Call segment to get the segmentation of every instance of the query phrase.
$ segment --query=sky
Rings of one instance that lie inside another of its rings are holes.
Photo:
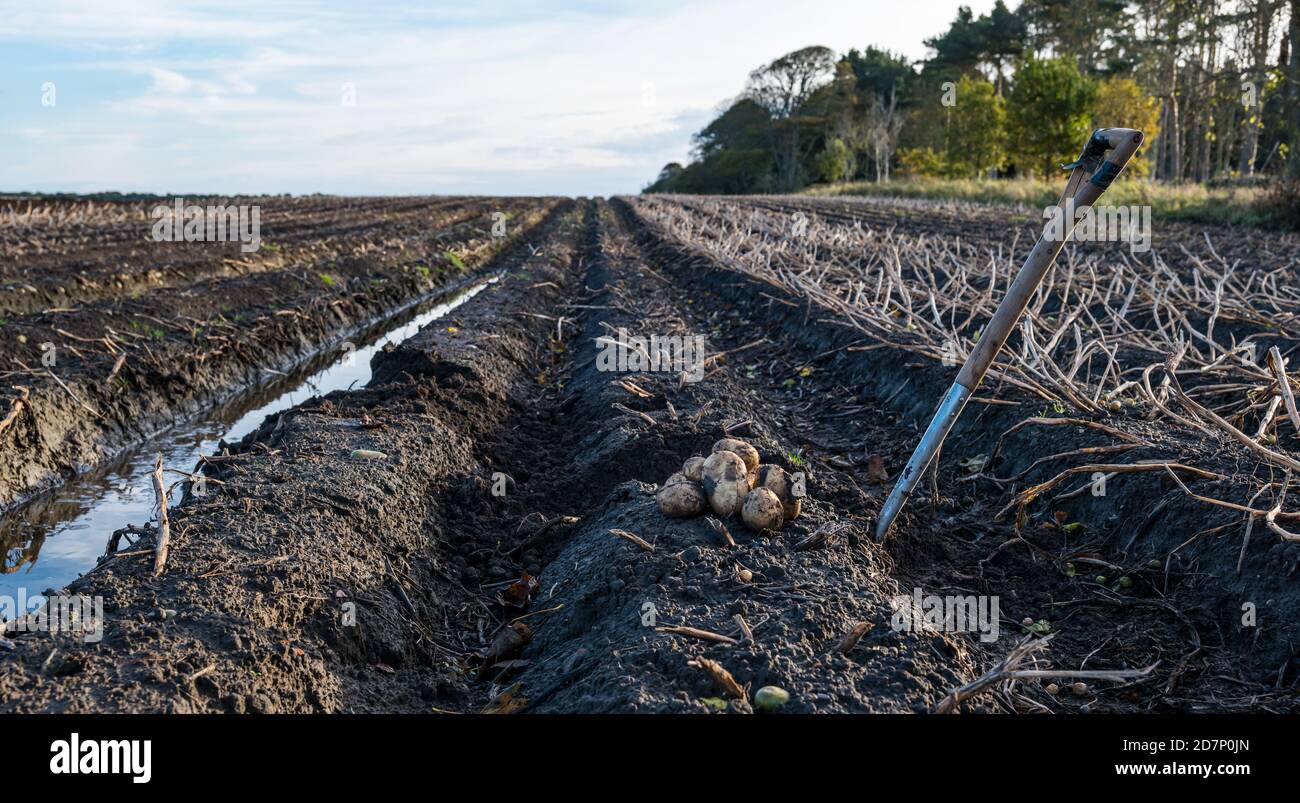
[[[688,161],[692,135],[744,87],[747,73],[787,52],[816,43],[838,51],[875,46],[924,59],[923,40],[944,31],[961,4],[986,13],[994,0],[806,0],[557,0],[553,2],[260,0],[0,0],[0,191],[66,192],[427,194],[608,195],[638,192],[670,161]]]

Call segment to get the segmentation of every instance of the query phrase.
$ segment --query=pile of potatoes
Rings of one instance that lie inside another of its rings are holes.
[[[755,531],[780,530],[785,522],[798,517],[801,511],[801,500],[794,495],[794,481],[781,466],[760,463],[759,453],[752,445],[736,438],[725,438],[716,442],[709,457],[694,456],[685,461],[681,471],[670,476],[656,496],[661,513],[673,518],[685,518],[700,515],[707,508],[722,519],[739,513],[747,527]]]

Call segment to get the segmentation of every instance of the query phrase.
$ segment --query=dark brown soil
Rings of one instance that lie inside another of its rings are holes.
[[[1165,474],[1134,474],[1111,480],[1104,498],[1085,493],[1054,505],[1034,504],[1025,530],[1017,534],[1014,516],[994,522],[1017,484],[980,479],[989,475],[1042,482],[1071,464],[1045,459],[1081,448],[1115,444],[1107,435],[1064,427],[1026,427],[997,445],[1005,432],[1030,417],[1061,414],[1002,386],[982,392],[1002,403],[972,406],[947,442],[939,475],[929,495],[917,494],[886,547],[898,562],[897,576],[905,585],[951,593],[994,594],[1001,598],[1005,630],[1018,635],[1022,619],[1044,620],[1053,628],[1052,663],[1056,666],[1099,669],[1134,669],[1158,664],[1150,679],[1128,688],[1104,689],[1102,695],[1050,697],[1035,687],[1015,707],[1102,711],[1182,710],[1187,711],[1274,710],[1295,708],[1296,671],[1293,662],[1300,598],[1289,588],[1300,548],[1268,537],[1253,543],[1237,573],[1243,523],[1239,515],[1194,501]],[[858,413],[847,424],[820,393],[810,413],[827,419],[821,434],[805,433],[815,450],[842,461],[862,488],[869,487],[868,456],[881,455],[891,474],[900,470],[956,371],[872,345],[832,319],[813,323],[809,307],[767,304],[779,312],[778,337],[783,344],[802,344],[805,355],[830,354],[834,372],[861,404],[843,406]],[[1157,448],[1129,451],[1114,463],[1191,456],[1235,479],[1200,489],[1211,496],[1231,498],[1248,487],[1244,472],[1268,471],[1244,462],[1227,440],[1173,432],[1127,410],[1098,423],[1141,436]],[[694,264],[693,276],[719,266],[683,247],[668,247],[665,264]],[[760,303],[748,283],[733,283],[741,291],[725,298],[738,303]],[[960,465],[965,459],[995,456],[982,471]],[[883,489],[868,489],[873,510],[883,501]],[[1259,613],[1248,625],[1243,605]],[[1008,651],[1000,642],[987,660]],[[864,418],[877,422],[876,431],[865,430]],[[1067,487],[1086,485],[1087,473]]]
[[[500,198],[489,202],[482,199],[336,199],[318,208],[301,209],[283,199],[222,199],[228,202],[258,203],[262,212],[260,249],[244,254],[239,243],[153,243],[148,217],[128,224],[89,226],[68,237],[45,231],[41,239],[25,246],[14,246],[0,265],[0,315],[8,318],[53,308],[65,308],[100,299],[134,297],[157,288],[183,288],[205,279],[332,263],[411,241],[421,232],[450,232],[458,227],[483,229],[483,219],[490,210],[516,217],[536,205],[533,199]]]
[[[369,387],[313,400],[270,421],[208,470],[217,490],[174,511],[172,556],[162,577],[149,576],[151,535],[105,561],[71,588],[104,599],[109,627],[103,643],[87,645],[68,635],[10,635],[15,648],[0,655],[0,710],[271,712],[368,711],[702,712],[747,710],[694,661],[717,660],[749,693],[770,684],[790,691],[786,712],[929,711],[952,689],[978,677],[1022,639],[1022,619],[1046,623],[1054,638],[1039,668],[1128,670],[1157,665],[1148,677],[1050,694],[1047,680],[1022,682],[963,704],[967,711],[1169,711],[1292,710],[1297,672],[1291,661],[1300,598],[1289,587],[1300,549],[1259,537],[1236,575],[1240,529],[1192,538],[1239,515],[1195,503],[1162,474],[1115,481],[1105,499],[1085,495],[1028,508],[1023,529],[993,516],[1009,499],[1008,489],[961,466],[965,458],[992,454],[1003,433],[1040,410],[1002,388],[987,394],[1014,403],[974,405],[948,443],[932,491],[918,494],[883,548],[870,537],[887,484],[873,484],[872,455],[897,474],[952,373],[888,349],[862,349],[862,336],[773,287],[736,273],[656,233],[626,202],[577,204],[482,266],[505,276],[454,314],[378,357]],[[666,520],[654,504],[655,485],[726,434],[748,439],[767,461],[809,477],[804,513],[777,534],[753,535],[736,519],[724,523],[734,545],[706,518]],[[714,360],[700,383],[682,383],[674,372],[602,372],[595,339],[622,327],[634,334],[703,334]],[[972,634],[898,631],[890,602],[916,588],[929,593],[999,596],[1001,639],[986,644]],[[1111,442],[1104,433],[1065,427],[1027,427],[1007,437],[982,473],[1043,479],[1059,470],[1038,458]],[[1105,423],[1122,431],[1139,431],[1169,452],[1195,450],[1208,458],[1227,445],[1156,432],[1136,414],[1120,413]],[[754,640],[726,645],[658,629],[688,626],[740,640],[744,621]],[[524,572],[538,579],[525,604],[507,604]],[[1257,602],[1259,626],[1242,626],[1241,603]],[[522,648],[500,654],[493,647],[527,630]],[[859,624],[867,632],[843,654],[836,645]],[[610,531],[630,531],[654,546],[646,551]]]
[[[0,352],[9,358],[0,405],[7,414],[21,403],[21,413],[0,436],[0,507],[8,506],[103,461],[154,432],[280,373],[325,348],[338,345],[376,320],[465,279],[484,260],[538,223],[555,202],[538,200],[516,209],[514,232],[500,241],[490,235],[492,205],[486,204],[449,226],[430,229],[414,218],[387,228],[377,239],[351,238],[348,255],[283,264],[277,268],[203,280],[182,288],[160,287],[129,298],[105,297],[78,306],[10,317],[0,329]],[[183,244],[203,253],[207,243]],[[54,366],[44,365],[46,353],[54,354]],[[327,244],[313,246],[333,254]]]

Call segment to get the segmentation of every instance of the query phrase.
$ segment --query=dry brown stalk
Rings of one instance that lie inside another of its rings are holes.
[[[753,644],[755,641],[752,630],[749,625],[741,614],[735,614],[733,618],[736,623],[741,635],[739,642],[741,644]]]
[[[614,535],[630,542],[645,551],[654,552],[654,546],[639,536],[626,530],[618,529],[610,529],[609,532]]]
[[[997,513],[994,519],[1000,519],[1013,508],[1023,508],[1043,493],[1059,484],[1070,476],[1082,473],[1130,473],[1173,469],[1188,472],[1207,479],[1226,479],[1221,475],[1181,463],[1165,461],[1141,461],[1130,464],[1090,464],[1072,467],[1061,472],[1051,479],[1023,491]]]
[[[0,421],[0,435],[2,435],[17,419],[21,414],[29,398],[29,388],[20,386],[14,386],[15,390],[19,391],[20,397],[11,401],[11,409],[4,419]]]
[[[1122,681],[1148,676],[1159,664],[1155,664],[1140,670],[1054,670],[1020,669],[1021,665],[1032,656],[1046,647],[1054,636],[1050,635],[1040,639],[1028,637],[1009,652],[1006,656],[983,675],[971,682],[953,690],[934,707],[933,713],[942,714],[954,713],[961,703],[999,683],[1007,680],[1056,678],[1065,679],[1089,679]]]
[[[1300,534],[1296,534],[1286,530],[1277,524],[1276,520],[1279,516],[1284,503],[1290,480],[1290,475],[1288,471],[1274,507],[1268,511],[1265,520],[1270,529],[1287,541],[1300,541]]]
[[[1286,363],[1278,346],[1272,346],[1269,352],[1269,361],[1275,374],[1282,397],[1285,402],[1288,415],[1294,427],[1300,433],[1300,413],[1297,409],[1295,397],[1286,372]]]
[[[863,637],[872,629],[873,625],[868,622],[859,622],[838,642],[834,649],[838,653],[846,655],[852,651],[858,644]]]
[[[698,667],[707,672],[724,692],[729,696],[742,701],[747,701],[747,692],[719,662],[706,658],[700,657],[687,662],[689,666]]]
[[[163,457],[160,451],[156,457],[155,465],[152,477],[156,503],[158,508],[159,531],[154,552],[153,575],[158,576],[163,572],[168,556],[170,544],[170,528],[167,492],[163,478]]]
[[[734,645],[739,642],[735,639],[724,635],[701,629],[685,626],[661,626],[656,628],[656,632],[661,632],[691,637],[720,644]]]

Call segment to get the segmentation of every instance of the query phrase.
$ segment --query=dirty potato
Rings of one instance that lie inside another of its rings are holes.
[[[712,450],[715,453],[722,451],[730,451],[741,457],[745,464],[747,472],[753,471],[758,467],[760,460],[758,451],[752,446],[746,442],[735,438],[724,438],[715,443]]]
[[[782,503],[774,492],[766,488],[757,488],[749,492],[745,499],[742,512],[743,521],[750,529],[756,532],[761,532],[765,530],[780,530],[784,523],[784,516]]]
[[[795,480],[780,466],[768,464],[758,466],[756,488],[765,488],[773,492],[782,503],[784,520],[788,521],[797,518],[801,512],[801,499],[794,495]]]
[[[697,455],[689,458],[685,461],[682,467],[682,473],[690,480],[694,482],[702,482],[702,469],[706,458]]]
[[[679,482],[665,484],[655,496],[661,513],[671,518],[686,518],[699,515],[704,511],[706,500],[703,488],[700,484],[687,480],[683,477]]]
[[[703,487],[711,509],[719,516],[724,518],[740,512],[746,495],[750,491],[747,471],[743,459],[735,453],[727,451],[718,451],[711,454],[705,461],[702,467]]]

